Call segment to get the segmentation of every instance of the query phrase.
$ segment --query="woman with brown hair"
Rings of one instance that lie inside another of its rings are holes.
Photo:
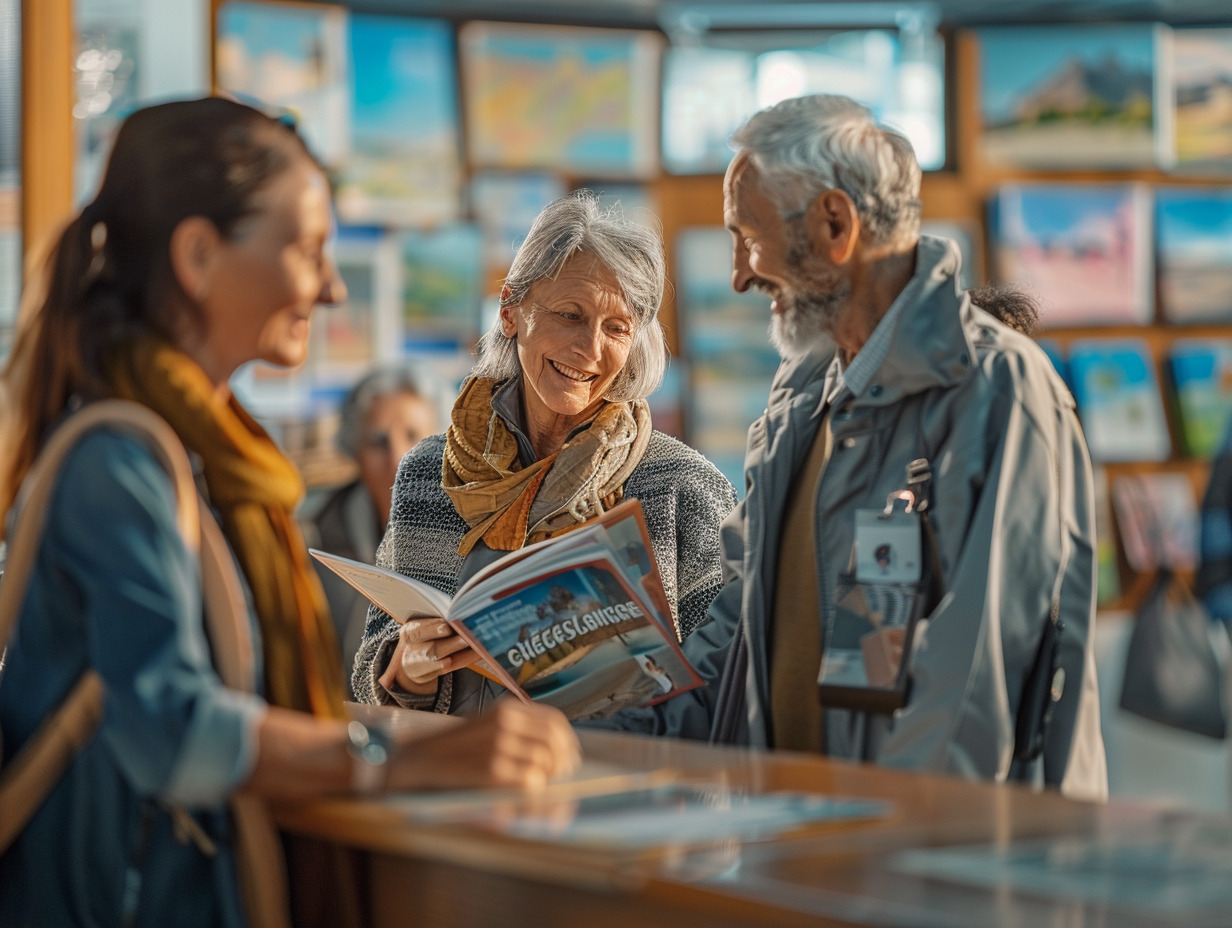
[[[261,655],[252,693],[223,685],[203,620],[203,588],[198,557],[177,529],[172,481],[145,443],[120,430],[99,427],[75,444],[60,469],[0,681],[0,724],[6,763],[88,667],[100,674],[104,692],[101,723],[0,862],[0,923],[19,925],[243,925],[228,800],[238,793],[279,800],[357,789],[536,784],[573,766],[577,745],[562,715],[539,707],[510,707],[496,716],[415,740],[347,724],[333,626],[291,513],[303,490],[295,469],[231,395],[228,379],[240,365],[258,359],[287,367],[304,361],[313,307],[338,302],[345,293],[327,249],[331,223],[326,177],[293,130],[253,109],[220,97],[152,106],[128,117],[118,134],[100,192],[64,230],[46,268],[46,295],[21,334],[8,372],[15,465],[1,491],[6,510],[43,445],[62,422],[100,398],[123,398],[151,410],[168,423],[195,463],[198,481],[234,555],[252,612],[240,616]]]

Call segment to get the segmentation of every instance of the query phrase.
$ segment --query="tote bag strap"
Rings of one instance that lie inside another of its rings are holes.
[[[18,518],[8,543],[8,556],[0,591],[0,653],[7,645],[23,603],[47,517],[47,509],[65,456],[86,432],[102,426],[117,428],[145,440],[172,479],[176,495],[176,522],[181,535],[193,553],[198,550],[199,524],[195,487],[186,454],[171,427],[148,408],[128,401],[108,400],[89,405],[69,419],[53,433],[24,482],[17,503]],[[79,750],[89,741],[102,719],[103,683],[94,669],[85,670],[63,702],[42,724],[17,755],[0,772],[0,852],[6,850],[39,808]]]

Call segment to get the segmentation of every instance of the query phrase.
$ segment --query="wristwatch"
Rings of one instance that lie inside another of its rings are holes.
[[[353,759],[351,787],[354,792],[361,794],[371,794],[382,789],[387,781],[387,764],[389,757],[389,738],[386,732],[377,727],[369,727],[358,721],[351,721],[348,725],[348,752]]]

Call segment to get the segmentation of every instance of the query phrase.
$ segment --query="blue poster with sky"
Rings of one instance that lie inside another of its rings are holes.
[[[349,84],[352,126],[352,150],[341,173],[337,196],[340,216],[347,222],[407,226],[428,225],[457,217],[460,213],[461,181],[456,73],[452,27],[447,22],[395,16],[355,15],[350,18],[349,44],[351,64]]]

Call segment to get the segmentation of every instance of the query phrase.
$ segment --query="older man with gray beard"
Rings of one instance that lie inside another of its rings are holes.
[[[1070,395],[1035,342],[975,304],[957,283],[959,252],[952,242],[919,235],[920,170],[907,139],[875,122],[868,109],[842,96],[817,95],[786,101],[755,115],[733,135],[737,152],[724,181],[725,221],[734,238],[733,287],[760,289],[772,297],[771,337],[782,356],[765,414],[750,429],[745,471],[746,497],[722,527],[728,581],[685,650],[711,684],[654,708],[620,716],[622,726],[672,735],[869,759],[879,764],[991,780],[1020,779],[1053,785],[1074,797],[1103,798],[1108,790],[1091,640],[1094,606],[1094,533],[1090,462]],[[916,563],[895,564],[878,512],[899,526],[894,541],[923,546]],[[885,596],[888,586],[906,597],[910,625],[891,640]],[[887,500],[928,487],[927,527]],[[823,686],[841,654],[854,655],[859,686]],[[868,641],[841,641],[854,609],[867,623]],[[892,584],[868,575],[893,569]],[[890,667],[890,682],[869,679]]]

